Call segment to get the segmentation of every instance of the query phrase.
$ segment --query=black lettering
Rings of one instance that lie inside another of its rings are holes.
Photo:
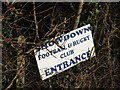
[[[84,52],[81,56],[82,59],[86,59],[87,58],[83,56],[87,54],[85,53]]]
[[[51,73],[53,73],[53,71],[57,71],[57,69],[55,65],[53,69],[53,67],[49,68],[51,69]]]
[[[91,31],[87,28],[84,28],[84,33],[86,33],[86,31]]]
[[[64,69],[68,67],[69,67],[68,62],[67,61],[63,62],[64,68]]]
[[[59,66],[59,70],[62,70],[61,66],[62,64],[63,63],[57,65],[58,68]]]
[[[47,76],[51,74],[49,71],[49,69],[45,69],[47,70],[43,70],[45,71],[45,75]]]
[[[70,67],[73,63],[74,66],[75,63],[76,62],[72,59],[70,59]]]
[[[68,40],[70,38],[69,35],[65,35],[67,36],[64,36],[64,41]]]
[[[76,63],[79,61],[81,61],[80,55],[75,57]],[[78,61],[77,62],[77,60],[78,60]]]
[[[70,36],[72,38],[73,38],[77,35],[75,33],[71,33]]]

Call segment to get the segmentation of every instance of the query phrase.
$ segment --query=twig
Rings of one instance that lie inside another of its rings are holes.
[[[80,4],[78,10],[77,16],[78,15],[75,21],[74,28],[75,30],[77,28],[80,20],[80,16],[82,15],[80,15],[82,11],[83,5],[83,0],[80,2]]]
[[[36,37],[39,39],[38,26],[37,18],[36,15],[35,6],[35,2],[33,1],[34,13],[34,17],[36,28]]]
[[[11,87],[13,83],[20,73],[21,70],[19,70],[16,75],[13,79],[10,84],[5,90],[7,90]]]

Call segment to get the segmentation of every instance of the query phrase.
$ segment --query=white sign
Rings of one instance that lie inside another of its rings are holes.
[[[64,71],[70,68],[83,61],[85,61],[89,59],[91,57],[95,56],[95,52],[93,40],[91,30],[89,29],[90,25],[90,24],[87,25],[82,27],[69,32],[69,33],[66,34],[58,37],[55,37],[56,40],[53,42],[48,43],[45,45],[41,45],[43,46],[38,47],[34,50],[36,59],[37,61],[38,67],[42,80],[44,80],[54,75]]]

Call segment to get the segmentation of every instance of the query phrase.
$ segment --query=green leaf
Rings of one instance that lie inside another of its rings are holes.
[[[96,14],[99,14],[100,12],[97,8],[96,10]]]

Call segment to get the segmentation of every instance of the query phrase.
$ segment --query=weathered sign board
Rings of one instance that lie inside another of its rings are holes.
[[[55,42],[51,42],[36,48],[34,51],[35,52],[35,56],[37,61],[38,67],[42,80],[49,78],[54,75],[64,71],[74,66],[83,61],[85,61],[89,59],[91,57],[95,56],[95,52],[93,40],[91,30],[89,29],[90,25],[90,24],[87,25],[82,27],[69,32],[67,34],[56,37],[54,38],[56,39]]]

